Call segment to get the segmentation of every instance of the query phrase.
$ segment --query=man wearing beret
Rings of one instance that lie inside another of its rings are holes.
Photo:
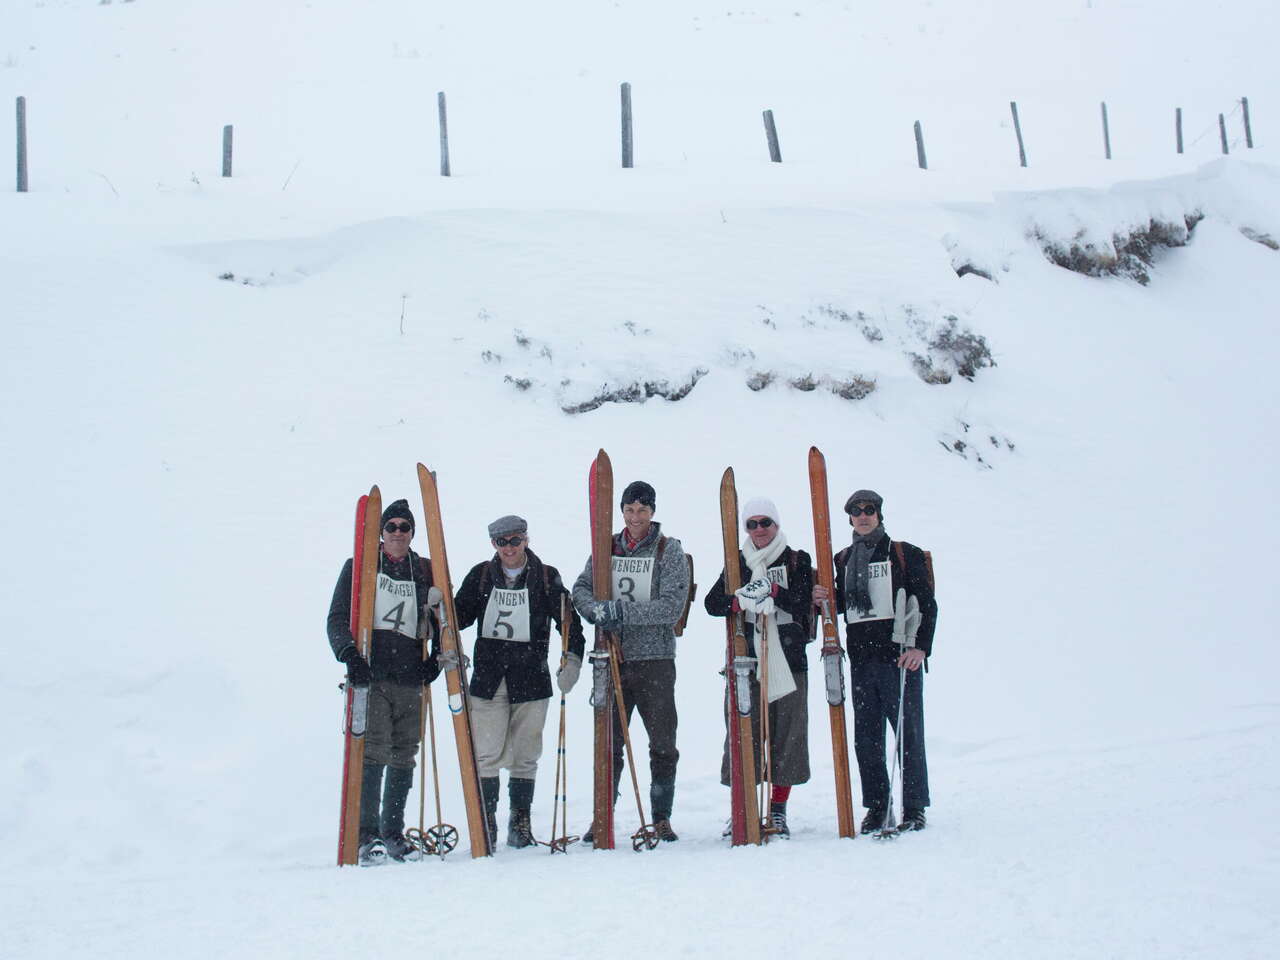
[[[416,525],[407,501],[400,498],[383,512],[370,661],[361,656],[349,629],[353,560],[347,559],[335,586],[327,622],[328,639],[336,658],[346,664],[348,681],[357,686],[370,685],[362,783],[359,834],[359,860],[362,865],[381,864],[388,855],[394,860],[415,859],[419,853],[403,836],[405,802],[411,787],[421,735],[420,727],[422,688],[439,674],[439,630],[428,598],[433,585],[430,561],[413,553],[409,547]],[[432,636],[432,655],[423,660],[423,641]]]
[[[852,543],[834,556],[836,614],[844,613],[848,653],[850,658],[855,729],[855,752],[859,769],[863,804],[869,809],[861,825],[862,833],[893,827],[890,808],[891,788],[885,760],[885,723],[896,725],[901,711],[902,723],[903,818],[901,830],[921,830],[926,826],[925,809],[930,803],[924,736],[922,668],[931,652],[938,609],[923,550],[909,543],[891,541],[884,527],[883,498],[873,490],[861,489],[851,495],[844,506],[852,529]],[[813,589],[815,604],[828,598],[820,584]]]
[[[588,621],[619,638],[621,649],[621,687],[628,723],[633,711],[638,708],[649,740],[651,778],[650,801],[654,828],[660,840],[672,842],[678,839],[670,824],[679,754],[676,745],[677,717],[675,701],[675,626],[683,615],[688,598],[688,567],[680,541],[662,534],[660,524],[653,521],[657,501],[653,486],[637,480],[626,487],[621,499],[624,527],[612,540],[612,599],[601,602],[594,598],[592,561],[589,557],[573,588],[573,604]],[[614,796],[621,776],[624,744],[621,724],[615,714],[613,744]],[[589,830],[582,839],[590,843],[593,835]]]
[[[459,631],[478,622],[469,692],[475,752],[490,838],[496,842],[500,769],[508,769],[509,822],[507,844],[520,849],[534,844],[530,818],[538,761],[542,751],[542,734],[552,689],[548,662],[551,624],[561,629],[561,598],[568,596],[560,574],[530,550],[527,521],[509,514],[487,525],[494,556],[470,569],[454,598]],[[569,603],[564,606],[569,610],[570,648],[564,667],[556,672],[556,683],[562,693],[568,693],[577,681],[585,648],[581,623]]]

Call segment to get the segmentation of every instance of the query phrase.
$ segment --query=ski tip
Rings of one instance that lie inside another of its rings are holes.
[[[375,483],[370,489],[369,493],[365,499],[380,498],[380,489]]]

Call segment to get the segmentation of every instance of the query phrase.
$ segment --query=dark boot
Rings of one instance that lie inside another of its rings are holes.
[[[517,778],[511,777],[509,781],[509,794],[510,816],[507,843],[511,847],[522,848],[534,845],[536,841],[531,830],[531,807],[535,783],[532,779]]]
[[[922,830],[926,828],[926,816],[923,808],[906,808],[904,811],[903,819],[899,829],[904,832]]]
[[[358,862],[362,866],[373,866],[385,862],[386,850],[380,835],[379,815],[383,769],[381,764],[365,763],[362,772]]]
[[[380,839],[380,812],[383,774],[384,766],[380,764],[365,763],[363,767],[360,802],[359,839],[362,844],[371,839]]]
[[[892,819],[887,808],[881,807],[871,807],[863,819],[860,829],[860,833],[869,833],[893,826]]]
[[[381,836],[387,847],[388,855],[394,860],[400,861],[416,849],[406,841],[403,834],[405,805],[412,786],[414,770],[410,768],[387,767],[380,820]]]
[[[785,838],[789,838],[790,834],[786,814],[786,803],[774,801],[770,806],[770,825],[774,835]]]
[[[667,842],[673,842],[679,839],[671,828],[670,819],[672,811],[674,795],[674,782],[653,782],[650,789],[651,810],[655,832],[660,840]]]
[[[491,850],[496,843],[497,835],[497,826],[496,813],[500,791],[499,777],[480,777],[482,796],[486,820],[486,824],[489,835],[489,845]]]

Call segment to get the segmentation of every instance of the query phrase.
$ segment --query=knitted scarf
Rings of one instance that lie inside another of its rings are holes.
[[[869,565],[870,559],[878,545],[887,535],[883,522],[869,533],[862,536],[854,531],[852,539],[852,549],[846,562],[845,577],[845,593],[851,604],[860,614],[865,614],[873,608],[869,590]]]
[[[764,617],[764,645],[767,649],[768,677],[768,701],[771,703],[796,690],[796,684],[783,650],[775,616]],[[742,546],[742,551],[753,579],[768,579],[768,568],[780,557],[787,547],[785,534],[779,529],[773,540],[762,549],[756,549],[748,536]]]

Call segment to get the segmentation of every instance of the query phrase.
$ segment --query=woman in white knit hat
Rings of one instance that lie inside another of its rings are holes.
[[[746,609],[746,632],[749,655],[760,658],[761,665],[751,680],[753,741],[755,745],[757,777],[765,776],[760,761],[759,671],[765,662],[755,636],[756,616],[764,617],[768,668],[770,775],[772,785],[769,819],[776,835],[788,837],[787,806],[791,788],[809,780],[806,644],[811,641],[813,569],[809,555],[788,545],[776,505],[767,497],[747,500],[741,511],[747,536],[740,549],[740,573],[743,586],[733,597],[725,594],[724,572],[703,599],[707,613],[722,618]],[[730,785],[729,737],[726,733],[721,774],[722,785]]]

